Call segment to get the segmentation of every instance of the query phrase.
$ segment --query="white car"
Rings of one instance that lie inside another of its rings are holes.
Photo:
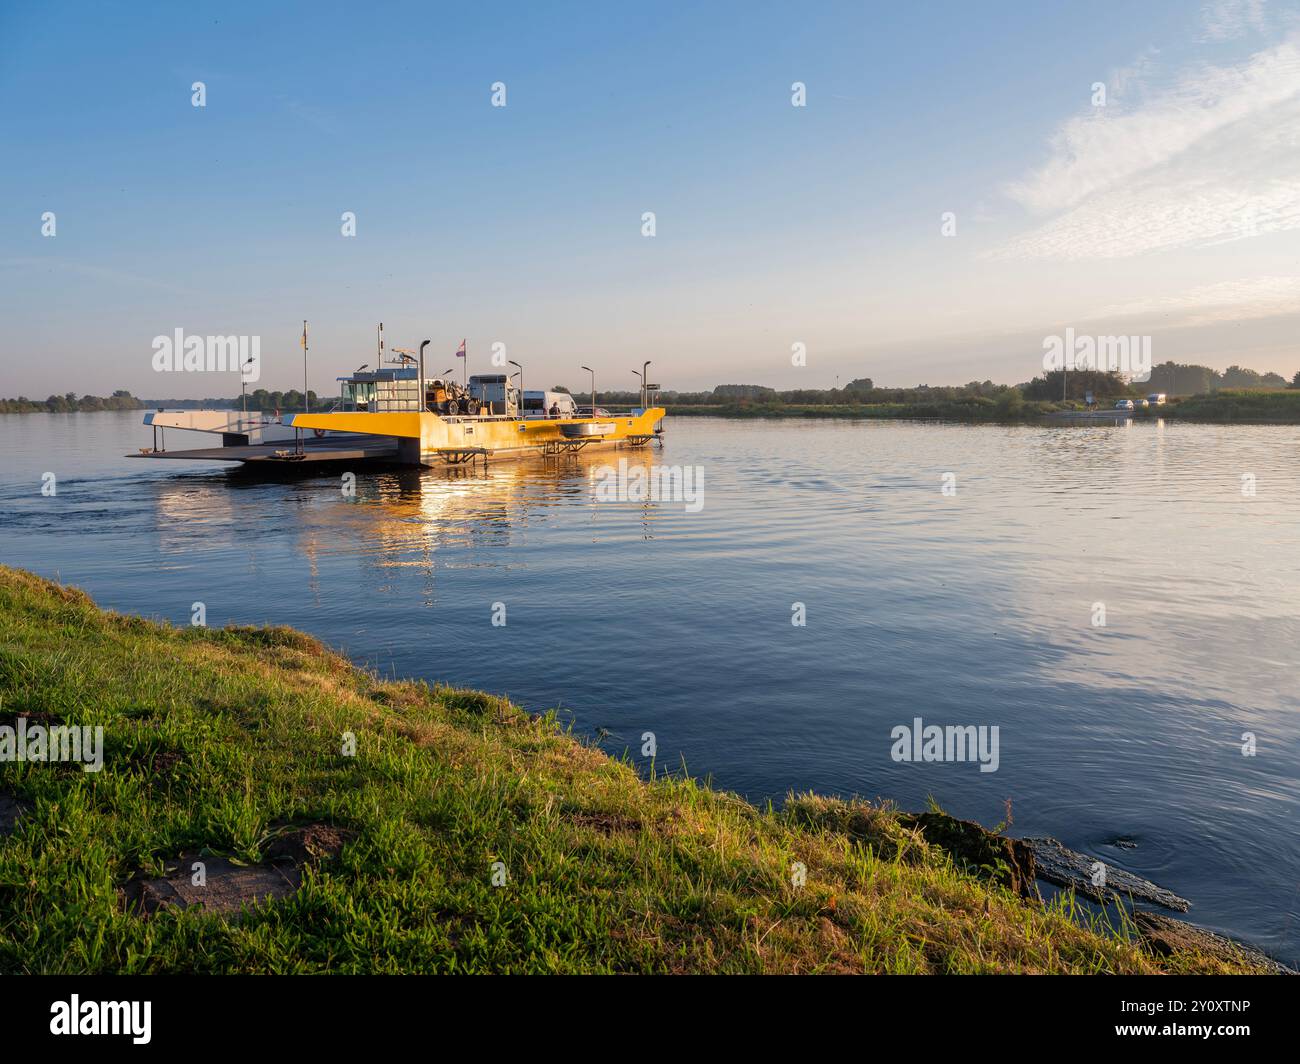
[[[1128,399],[1121,399],[1115,403],[1115,409],[1122,410],[1134,410],[1134,404],[1132,400]]]

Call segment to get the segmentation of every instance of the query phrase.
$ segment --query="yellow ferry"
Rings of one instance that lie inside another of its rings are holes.
[[[595,405],[580,408],[568,392],[524,392],[505,374],[475,375],[462,384],[448,376],[426,377],[423,371],[423,345],[418,360],[406,351],[386,365],[340,377],[340,395],[325,411],[272,415],[218,411],[152,411],[144,420],[154,428],[154,447],[141,449],[139,457],[267,463],[374,462],[405,465],[461,465],[483,461],[572,453],[591,447],[641,447],[662,436],[663,409],[648,403],[658,386],[646,383],[645,365],[642,371],[641,406],[615,413]],[[169,428],[221,433],[223,446],[196,450],[168,451],[159,432]]]

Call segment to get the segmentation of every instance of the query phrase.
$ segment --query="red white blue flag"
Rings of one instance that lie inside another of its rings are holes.
[[[466,340],[462,339],[461,343],[456,353],[456,357],[460,357],[462,358],[466,357]]]

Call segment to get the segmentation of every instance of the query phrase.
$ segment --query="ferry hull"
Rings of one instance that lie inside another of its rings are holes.
[[[406,412],[348,412],[284,415],[284,426],[316,432],[346,432],[393,438],[397,441],[398,461],[407,464],[457,464],[479,458],[498,460],[569,452],[590,447],[643,444],[655,437],[664,409],[652,408],[628,415],[593,418],[451,418],[432,413]],[[572,426],[603,426],[596,435],[579,434]]]

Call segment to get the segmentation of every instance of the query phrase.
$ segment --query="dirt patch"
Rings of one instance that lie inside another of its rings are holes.
[[[152,760],[152,768],[157,773],[170,776],[176,772],[183,762],[183,756],[177,752],[169,751],[164,751],[155,755]]]
[[[301,887],[304,869],[336,856],[355,832],[325,824],[313,824],[285,829],[264,847],[266,860],[256,865],[239,865],[223,857],[199,854],[182,854],[163,877],[131,881],[122,891],[124,906],[147,918],[165,909],[198,909],[219,914],[240,914],[245,908],[268,904],[289,897]]]
[[[20,711],[15,713],[0,717],[0,726],[7,726],[17,729],[20,718],[26,721],[25,727],[29,729],[38,726],[48,729],[63,724],[62,718],[55,714],[42,711]]]
[[[15,832],[19,822],[32,808],[31,803],[6,795],[0,795],[0,839]]]
[[[129,762],[131,768],[146,775],[167,779],[173,779],[179,774],[185,763],[184,755],[178,752],[165,750],[141,754],[132,757]]]
[[[312,824],[304,826],[287,828],[273,838],[263,849],[264,856],[271,862],[291,862],[298,865],[315,864],[338,855],[346,843],[355,837],[355,832],[325,824]]]
[[[205,911],[223,914],[240,913],[246,904],[251,907],[291,896],[301,886],[301,871],[292,864],[235,865],[225,858],[192,854],[180,856],[178,867],[166,877],[141,881],[125,892],[128,903],[144,916],[151,916],[167,908],[199,908]]]
[[[594,812],[579,812],[566,815],[566,819],[575,825],[594,829],[607,836],[611,836],[617,833],[637,831],[641,829],[643,823],[637,819],[612,813]]]

